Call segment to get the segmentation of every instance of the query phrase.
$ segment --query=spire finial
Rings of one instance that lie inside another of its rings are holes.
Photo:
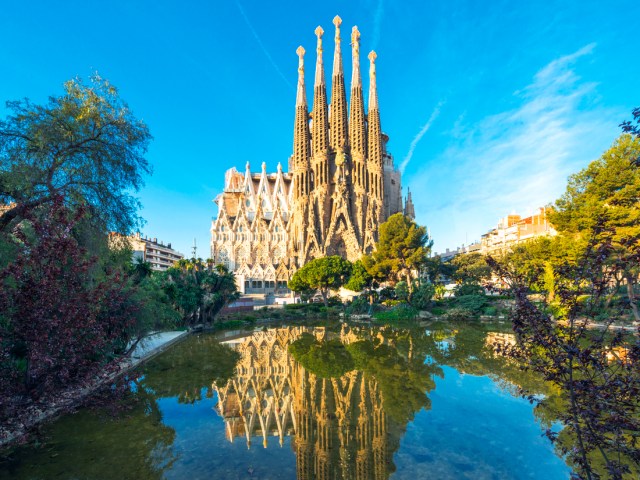
[[[352,44],[359,46],[359,43],[360,33],[357,26],[353,26],[352,29],[352,34],[351,36]]]
[[[333,23],[336,27],[337,35],[336,33],[336,38],[338,38],[339,31],[342,20],[340,16],[336,15],[333,20]]]
[[[376,77],[376,71],[375,62],[377,55],[375,51],[371,51],[368,56],[370,63],[370,70],[369,74],[370,78],[369,95],[369,109],[378,108],[377,92]]]
[[[299,46],[296,51],[299,58],[298,75],[298,85],[297,92],[296,105],[306,105],[306,99],[304,83],[304,59],[305,49],[301,46]]]
[[[320,25],[315,29],[315,33],[317,37],[317,58],[316,67],[315,82],[315,86],[324,85],[324,70],[322,56],[323,49],[322,48],[322,38],[324,31]]]
[[[341,18],[336,15],[333,20],[335,27],[335,48],[334,53],[333,76],[344,74],[343,73],[342,66],[341,51],[340,26],[342,22]]]
[[[361,84],[360,70],[359,59],[359,43],[360,33],[357,26],[354,26],[352,29],[351,39],[352,53],[352,79],[351,88],[358,88]]]

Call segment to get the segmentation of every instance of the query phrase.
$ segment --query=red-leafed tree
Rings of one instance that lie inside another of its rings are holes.
[[[89,379],[126,345],[128,333],[135,323],[134,312],[126,290],[126,282],[119,273],[101,272],[99,263],[82,248],[74,237],[73,230],[85,213],[83,207],[73,212],[63,205],[60,197],[53,204],[48,216],[33,216],[14,232],[16,242],[19,246],[19,254],[0,273],[0,400],[4,415],[9,414],[8,407],[15,407],[17,398],[28,396],[35,399],[73,384],[81,384]]]

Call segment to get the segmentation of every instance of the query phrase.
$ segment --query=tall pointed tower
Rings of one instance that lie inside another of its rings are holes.
[[[293,169],[293,180],[290,188],[294,188],[293,201],[296,206],[289,222],[289,249],[292,254],[292,260],[297,263],[307,261],[303,258],[306,241],[306,233],[308,222],[308,216],[309,194],[311,190],[310,145],[309,118],[304,79],[304,49],[301,45],[296,51],[299,58],[296,109],[294,127],[293,153],[291,162]]]
[[[369,81],[370,79],[369,90],[368,133],[368,159],[367,164],[369,197],[372,201],[372,205],[369,210],[373,220],[377,224],[382,223],[385,219],[383,181],[384,170],[383,157],[383,143],[378,102],[376,78],[376,68],[375,61],[377,57],[376,51],[371,51],[368,57],[370,61]]]
[[[330,197],[329,134],[328,110],[323,58],[322,38],[324,31],[319,25],[315,31],[317,38],[317,54],[314,89],[314,98],[312,119],[312,146],[313,194],[313,203],[314,215],[317,220],[314,226],[316,230],[317,249],[321,252],[324,239],[324,233],[328,227],[328,217],[323,213],[330,210],[329,202]]]
[[[330,143],[333,161],[331,167],[332,172],[330,209],[324,212],[329,226],[324,236],[324,247],[326,255],[339,255],[352,261],[357,260],[361,255],[361,243],[353,217],[351,174],[351,164],[349,155],[347,113],[347,108],[341,52],[340,26],[342,21],[338,15],[333,20],[335,27],[335,46],[332,81],[332,91],[329,126],[330,132]]]
[[[347,135],[347,106],[343,68],[341,52],[340,26],[342,22],[341,17],[337,16],[333,20],[335,27],[335,44],[332,79],[332,89],[330,115],[330,145],[334,153],[346,151],[348,142]]]
[[[360,241],[362,241],[364,234],[367,203],[366,191],[367,183],[366,163],[367,149],[364,103],[359,58],[359,45],[360,33],[355,25],[352,30],[351,40],[352,52],[352,75],[349,120],[349,133],[351,160],[351,175],[354,194],[352,198],[352,208],[357,233]]]

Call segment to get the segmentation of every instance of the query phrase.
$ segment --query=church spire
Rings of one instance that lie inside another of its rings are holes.
[[[307,103],[305,90],[304,77],[304,57],[305,51],[303,47],[299,46],[296,51],[299,57],[298,74],[297,92],[296,101],[296,107],[304,105],[306,107]]]
[[[404,215],[409,217],[413,220],[415,220],[415,208],[412,200],[412,196],[410,191],[411,190],[407,189],[407,195],[405,203],[404,211]]]
[[[293,166],[295,190],[294,199],[308,194],[310,189],[310,181],[308,171],[310,151],[310,136],[308,122],[308,109],[305,92],[304,75],[304,49],[301,45],[296,51],[299,57],[298,78],[294,132],[293,159]]]
[[[359,43],[360,33],[355,25],[352,30],[351,40],[352,50],[352,61],[353,65],[351,87],[351,97],[349,123],[349,137],[351,149],[351,154],[354,161],[354,170],[353,175],[354,183],[365,188],[364,159],[366,155],[366,134],[364,104],[360,71],[359,58]]]
[[[369,186],[371,195],[380,200],[383,198],[383,160],[382,137],[377,91],[375,61],[377,57],[376,51],[371,51],[368,56],[370,63],[370,73],[368,125],[368,158]]]
[[[314,90],[313,116],[312,129],[313,154],[316,158],[327,153],[329,144],[328,137],[328,127],[327,100],[323,60],[322,55],[323,51],[322,46],[322,36],[324,32],[322,28],[318,26],[315,31],[317,38],[317,55]],[[328,179],[328,167],[325,171],[315,171],[315,181],[321,184],[327,183]]]
[[[347,110],[343,68],[341,54],[340,26],[342,22],[341,17],[337,16],[332,20],[335,26],[335,45],[333,69],[332,80],[332,88],[330,118],[330,144],[333,150],[343,149],[344,150],[347,144]]]

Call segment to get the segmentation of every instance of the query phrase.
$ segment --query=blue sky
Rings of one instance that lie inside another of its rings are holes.
[[[341,15],[345,40],[354,24],[361,30],[361,63],[369,50],[376,49],[382,128],[390,135],[389,149],[404,172],[403,185],[414,192],[418,222],[429,227],[438,251],[475,240],[509,212],[528,213],[560,196],[568,176],[599,156],[620,132],[618,125],[640,101],[640,70],[636,27],[640,3],[634,0],[588,1],[411,1],[370,0],[307,2],[222,1],[68,1],[62,2],[2,0],[0,22],[0,116],[5,116],[4,101],[25,97],[43,103],[48,95],[61,93],[64,80],[97,72],[117,86],[135,114],[147,122],[154,137],[148,156],[155,170],[139,195],[147,223],[142,233],[167,241],[186,254],[196,237],[199,256],[207,257],[211,217],[217,214],[213,199],[223,188],[224,171],[233,166],[242,169],[248,160],[256,172],[263,161],[272,172],[280,161],[285,167],[291,151],[297,69],[296,47],[301,44],[307,49],[307,72],[313,72],[316,25],[325,28],[325,64],[329,74],[333,45],[333,15]],[[344,47],[346,76],[350,80],[350,52]]]

